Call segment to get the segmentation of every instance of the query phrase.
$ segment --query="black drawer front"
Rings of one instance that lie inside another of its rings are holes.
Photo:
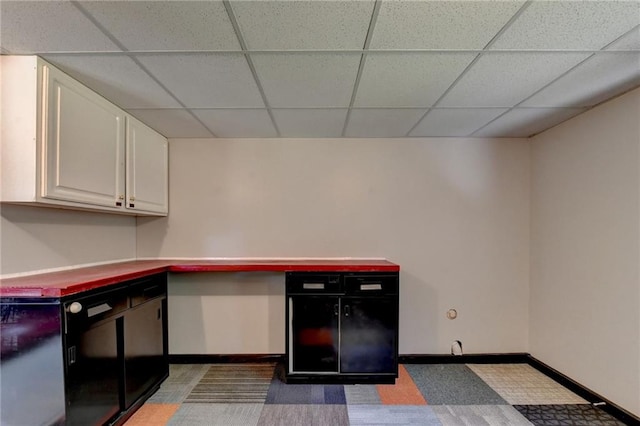
[[[286,274],[286,289],[288,294],[305,294],[342,293],[342,288],[340,274],[306,273],[295,273],[291,272]]]
[[[359,274],[357,275],[348,275],[344,277],[344,285],[345,293],[349,295],[387,295],[398,294],[398,284],[399,280],[397,274]]]
[[[64,303],[65,315],[69,329],[82,328],[89,326],[89,325],[120,314],[129,308],[129,300],[124,290],[119,289],[98,294],[83,298],[72,299]]]
[[[166,284],[161,280],[153,279],[132,285],[130,289],[130,306],[134,307],[154,298],[166,296]]]

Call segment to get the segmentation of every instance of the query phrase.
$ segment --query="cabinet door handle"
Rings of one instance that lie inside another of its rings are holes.
[[[324,290],[325,286],[324,283],[303,283],[303,289],[306,290]]]
[[[87,311],[87,315],[89,318],[96,315],[106,312],[107,312],[113,309],[114,308],[107,303],[102,303],[102,304],[88,308]]]
[[[334,315],[337,316],[339,315],[339,306],[338,304],[334,304]]]
[[[362,291],[381,290],[382,290],[382,284],[380,283],[371,283],[369,284],[361,284],[360,286],[360,290]]]
[[[345,317],[349,317],[351,313],[350,307],[349,305],[345,305],[344,309],[344,313]]]

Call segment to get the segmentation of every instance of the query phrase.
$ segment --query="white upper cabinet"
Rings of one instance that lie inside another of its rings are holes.
[[[108,207],[117,207],[123,205],[125,170],[124,112],[112,104],[63,73],[47,65],[42,66],[44,116],[44,165],[42,197]]]
[[[168,148],[166,139],[113,104],[46,62],[34,56],[2,56],[0,72],[2,94],[1,99],[1,184],[0,201],[5,202],[35,204],[54,207],[106,211],[123,214],[148,215],[166,215],[168,210]]]
[[[168,209],[168,142],[164,137],[132,117],[127,117],[126,170],[126,208],[136,211],[140,211],[160,213],[167,213]]]

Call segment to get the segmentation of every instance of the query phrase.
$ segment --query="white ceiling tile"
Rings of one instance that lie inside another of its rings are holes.
[[[633,30],[628,33],[624,36],[617,40],[607,47],[607,50],[640,50],[640,25]]]
[[[432,109],[421,121],[411,133],[410,136],[451,137],[455,136],[460,137],[468,136],[507,110],[504,108],[485,108],[479,109],[461,108],[459,109]]]
[[[203,122],[209,128],[219,137],[253,138],[256,137],[276,137],[277,133],[266,109],[239,109],[217,110],[212,109],[208,110],[193,110],[194,114],[198,116]]]
[[[515,108],[497,119],[472,135],[475,137],[528,137],[541,132],[573,117],[587,110],[586,108]]]
[[[524,1],[385,1],[381,4],[370,47],[372,49],[482,49],[521,7]]]
[[[352,109],[346,131],[346,137],[401,137],[405,136],[424,114],[426,110],[422,109]]]
[[[248,49],[252,50],[269,49],[363,49],[373,10],[374,1],[237,1],[232,3],[232,7]]]
[[[45,55],[44,58],[81,82],[122,108],[180,108],[179,103],[174,99],[130,58],[122,55],[110,55],[106,56],[94,55]]]
[[[519,106],[478,131],[474,136],[527,136],[640,84],[640,1],[545,1],[539,0],[437,1],[383,0],[379,3],[369,52],[334,52],[341,49],[362,50],[374,10],[375,0],[301,1],[102,1],[22,1],[0,0],[0,53],[38,53],[90,87],[170,137],[209,137],[212,132],[227,137],[275,136],[274,118],[282,136],[303,137],[340,137],[351,99],[361,59],[363,66],[346,135],[351,136],[403,137],[431,106],[431,110],[412,132],[410,136],[451,136],[469,133],[511,106]],[[240,44],[226,10],[230,7],[250,53],[238,53]],[[474,63],[475,53],[455,50],[480,49],[495,41]],[[455,51],[410,52],[406,49],[447,49]],[[607,52],[579,53],[574,50],[598,50],[606,47]],[[264,108],[263,95],[268,100],[272,115]],[[198,112],[198,119],[189,110],[179,109],[184,105]],[[120,47],[133,50],[133,54],[122,54]],[[254,65],[253,71],[245,55],[250,55]],[[534,51],[501,52],[497,49]],[[286,52],[309,49],[317,52]],[[262,93],[252,71],[258,75]],[[200,115],[213,129],[200,122]]]
[[[182,109],[142,109],[138,110],[135,109],[126,111],[168,138],[176,137],[185,138],[199,138],[210,137],[213,135],[186,110]]]
[[[533,1],[513,23],[495,42],[490,48],[494,49],[600,49],[640,23],[640,2],[634,1]]]
[[[485,53],[444,97],[438,106],[480,106],[505,107],[515,105],[553,80],[589,56],[581,53]]]
[[[598,53],[563,76],[524,102],[521,106],[554,107],[570,107],[593,106],[617,94],[624,92],[640,85],[640,52],[636,53]]]
[[[273,109],[272,112],[282,137],[340,137],[342,132],[347,113],[347,109]]]
[[[378,53],[367,55],[359,84],[355,102],[356,106],[404,106],[429,107],[441,96],[450,85],[474,58],[476,54],[462,53]]]
[[[129,50],[142,51],[177,50],[239,50],[240,46],[222,1],[86,1],[81,3],[84,8]]]
[[[121,51],[118,47],[105,35],[69,1],[4,1],[0,2],[0,43],[5,51],[13,53],[75,52],[80,51]]]
[[[137,56],[141,63],[189,108],[244,107],[264,107],[261,96],[246,60],[243,54],[221,53],[215,54],[200,54],[142,55]]]
[[[345,107],[349,105],[360,61],[361,54],[332,54],[328,53],[296,54],[281,53],[277,54],[255,53],[251,55],[259,79],[261,83],[270,106],[287,108],[294,107]]]

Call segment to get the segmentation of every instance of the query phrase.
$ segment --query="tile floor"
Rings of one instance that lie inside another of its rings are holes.
[[[623,425],[617,420],[526,364],[409,364],[400,366],[398,379],[394,385],[288,385],[282,382],[282,364],[263,363],[259,364],[226,364],[170,365],[170,376],[156,393],[127,421],[126,426],[183,425],[285,425],[289,426],[360,425],[506,425]]]

